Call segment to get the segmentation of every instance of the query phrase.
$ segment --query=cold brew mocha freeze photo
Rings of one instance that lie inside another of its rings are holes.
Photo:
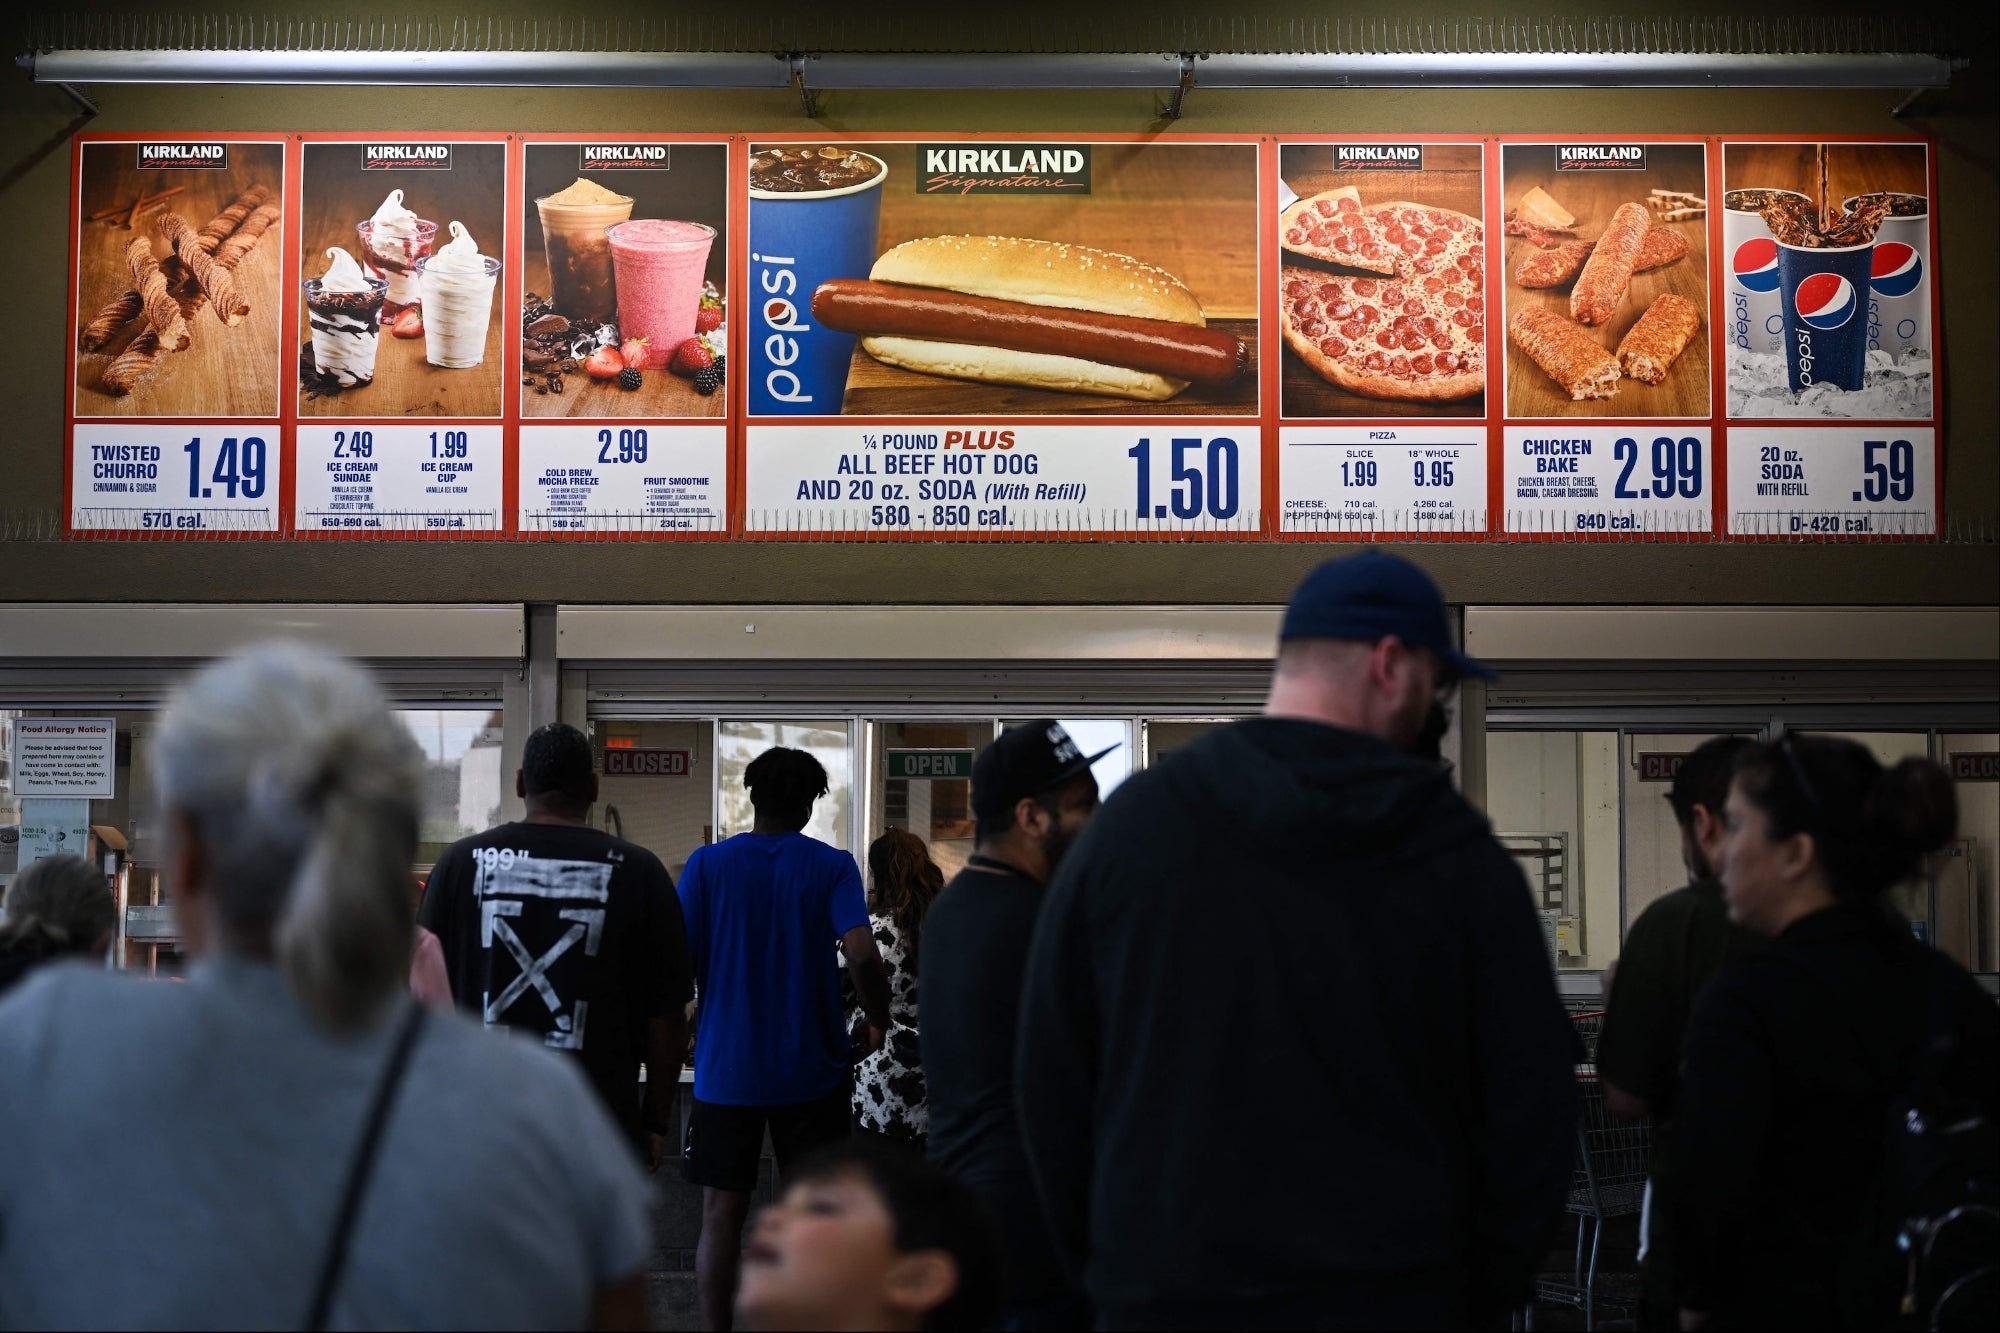
[[[522,357],[517,383],[524,418],[716,418],[726,413],[727,148],[724,144],[588,140],[526,143],[521,289]]]
[[[498,142],[307,142],[303,147],[299,375],[301,416],[359,418],[489,418],[501,415],[502,341],[500,272],[505,251],[505,144]]]
[[[1254,145],[1099,142],[1007,147],[981,141],[958,144],[786,142],[750,145],[750,413],[754,416],[1247,415],[1257,412],[1257,157]]]
[[[171,142],[87,142],[79,144],[75,331],[75,412],[80,417],[274,417],[278,410],[281,371],[283,143],[178,139]]]

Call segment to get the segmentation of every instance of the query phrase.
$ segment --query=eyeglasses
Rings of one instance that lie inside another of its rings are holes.
[[[1808,775],[1796,750],[1793,740],[1793,733],[1785,732],[1778,741],[1776,747],[1786,760],[1790,774],[1808,804],[1815,812],[1824,815],[1826,808]]]

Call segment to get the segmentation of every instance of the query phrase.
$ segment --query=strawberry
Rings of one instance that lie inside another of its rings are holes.
[[[669,368],[676,374],[690,377],[713,364],[713,355],[700,337],[691,337],[679,344],[674,351]]]
[[[607,346],[600,346],[591,352],[584,362],[584,369],[594,380],[611,380],[617,378],[626,365],[618,350]]]
[[[697,310],[695,328],[697,333],[708,333],[719,327],[723,318],[722,308],[703,303]]]
[[[641,336],[627,336],[622,343],[618,352],[623,366],[643,370],[648,367],[651,354],[649,338]]]
[[[410,307],[398,314],[391,327],[391,332],[394,337],[401,339],[415,339],[423,336],[424,332],[421,309],[417,307]]]

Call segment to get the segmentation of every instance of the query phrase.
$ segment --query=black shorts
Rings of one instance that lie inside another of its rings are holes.
[[[736,1106],[693,1100],[684,1150],[684,1178],[688,1183],[744,1193],[754,1191],[765,1132],[768,1127],[781,1179],[787,1177],[798,1162],[820,1148],[845,1140],[850,1135],[849,1088],[843,1084],[818,1101],[777,1106]]]

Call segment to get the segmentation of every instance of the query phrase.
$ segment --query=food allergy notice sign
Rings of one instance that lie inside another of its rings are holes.
[[[75,797],[108,798],[115,795],[115,758],[116,724],[114,719],[37,718],[19,717],[12,720],[12,791],[16,797]]]

